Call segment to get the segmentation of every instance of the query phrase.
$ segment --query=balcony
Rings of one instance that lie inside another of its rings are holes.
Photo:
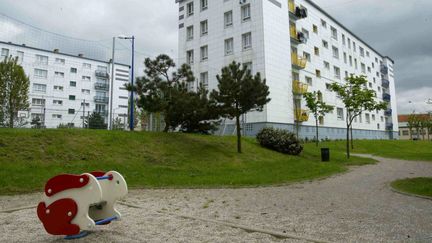
[[[306,84],[296,80],[294,80],[293,83],[293,93],[298,95],[302,95],[308,91],[308,84]]]
[[[391,131],[393,131],[394,128],[393,123],[389,123],[387,124],[386,125],[386,130]]]
[[[291,25],[290,28],[290,35],[292,43],[296,44],[305,43],[306,43],[307,40],[302,32],[297,32],[296,27],[295,25]]]
[[[381,65],[380,69],[382,74],[386,74],[384,75],[388,74],[388,67],[384,65]]]
[[[308,17],[307,16],[307,10],[303,8],[297,7],[294,2],[294,0],[289,0],[288,2],[288,6],[290,18],[294,19],[295,20]]]
[[[109,103],[109,97],[99,96],[95,96],[94,99],[95,102],[102,103]]]
[[[389,80],[385,79],[382,79],[382,87],[387,88],[389,88],[390,83]]]
[[[94,113],[97,113],[104,117],[107,116],[108,116],[108,110],[93,110]]]
[[[383,100],[389,102],[391,101],[391,95],[387,93],[383,93]]]
[[[302,69],[306,68],[306,64],[307,60],[306,58],[298,57],[298,54],[294,52],[291,55],[292,63],[293,67],[294,67],[298,69]]]
[[[298,122],[305,122],[309,120],[309,112],[305,110],[301,109],[295,109],[295,121]]]
[[[388,109],[384,112],[385,116],[392,116],[392,109]]]
[[[96,70],[95,73],[96,77],[105,78],[103,79],[108,79],[109,77],[109,75],[106,70]]]
[[[96,88],[94,89],[100,90],[104,90],[108,91],[109,89],[109,84],[107,83],[100,82],[96,82],[94,86]]]

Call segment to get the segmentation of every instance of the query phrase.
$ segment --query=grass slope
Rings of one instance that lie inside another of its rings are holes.
[[[432,141],[417,141],[395,140],[355,140],[354,143],[355,148],[351,153],[366,154],[370,154],[382,157],[391,158],[401,159],[405,160],[428,161],[432,161]],[[326,146],[334,150],[340,151],[344,151],[346,146],[344,141],[339,141],[337,142],[325,142],[320,146]]]
[[[99,170],[105,171],[116,170],[124,175],[130,187],[191,187],[248,186],[277,184],[322,177],[347,170],[345,165],[374,163],[373,159],[353,158],[348,162],[342,152],[332,151],[332,163],[321,163],[318,149],[312,144],[307,144],[304,153],[298,157],[285,155],[262,148],[252,139],[243,139],[244,154],[236,154],[235,137],[227,137],[181,134],[173,134],[113,131],[77,130],[22,130],[0,129],[0,194],[11,194],[42,190],[45,183],[51,177],[61,173],[73,173],[77,174]]]
[[[408,193],[413,194],[425,196],[432,197],[432,178],[411,178],[409,179],[398,180],[393,182],[392,182],[391,186],[397,190]]]

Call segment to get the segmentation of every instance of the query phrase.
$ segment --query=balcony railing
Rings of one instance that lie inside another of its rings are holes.
[[[95,102],[102,103],[109,103],[109,97],[99,96],[95,96],[94,99]]]
[[[381,72],[381,73],[386,74],[388,74],[388,67],[383,64],[383,66],[382,64],[380,68]]]
[[[385,79],[382,79],[382,87],[387,88],[389,88],[390,83],[389,80]]]
[[[100,114],[102,116],[107,116],[108,114],[108,110],[95,110],[92,112]]]
[[[391,101],[391,95],[387,93],[384,93],[383,96],[383,100],[389,102]]]
[[[301,8],[295,5],[294,0],[290,0],[288,1],[288,5],[289,13],[290,17],[296,20],[299,19],[308,17],[307,16],[307,10],[303,8]]]
[[[96,88],[94,89],[103,90],[109,90],[109,85],[108,83],[96,82],[94,86]]]
[[[307,92],[308,90],[308,84],[306,84],[296,80],[294,80],[293,83],[293,93],[296,94],[301,95]]]
[[[109,78],[109,73],[108,75],[107,71],[103,70],[96,70],[95,73],[96,76],[99,77],[107,79]]]
[[[288,2],[289,12],[295,14],[295,5],[294,0],[289,0]]]
[[[298,54],[294,52],[291,54],[292,64],[293,66],[299,69],[304,69],[306,66],[307,59],[303,57],[298,57]]]
[[[392,109],[388,109],[384,112],[385,116],[392,116]]]
[[[291,26],[290,27],[290,36],[291,38],[296,40],[299,41],[298,38],[298,34],[296,28],[297,27],[293,25]]]
[[[307,110],[299,109],[295,109],[295,121],[298,122],[304,122],[309,120],[309,112]]]
[[[386,130],[391,131],[394,129],[393,123],[390,123],[386,124]]]

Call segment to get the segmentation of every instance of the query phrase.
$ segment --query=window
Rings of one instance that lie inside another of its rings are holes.
[[[227,11],[229,12],[225,12],[224,15],[224,25],[225,27],[229,27],[233,25],[233,12],[231,11]]]
[[[63,105],[63,101],[61,100],[53,100],[53,105],[55,105],[59,106]]]
[[[319,125],[324,125],[324,117],[323,116],[319,116]]]
[[[305,52],[303,52],[303,57],[309,62],[311,62],[311,55],[309,53]]]
[[[349,62],[351,67],[353,66],[352,57],[350,54],[349,58]]]
[[[370,114],[365,114],[365,119],[367,124],[370,124],[371,120],[370,122]]]
[[[346,63],[347,65],[347,53],[344,52],[343,55],[345,65]]]
[[[324,48],[328,48],[328,42],[324,40],[322,42]]]
[[[69,100],[75,100],[76,96],[75,98],[75,95],[69,95]]]
[[[234,49],[233,49],[234,47],[233,38],[231,38],[226,40],[225,41],[225,55],[230,55],[234,53]]]
[[[46,80],[47,76],[47,70],[35,69],[34,72],[34,76],[38,78],[45,78]]]
[[[326,89],[329,90],[331,89],[331,85],[328,83],[324,84],[326,85]]]
[[[186,54],[187,58],[187,64],[188,64],[190,65],[194,63],[194,52],[193,50],[189,50],[188,52],[187,50],[187,56]]]
[[[34,83],[33,86],[33,91],[37,92],[41,92],[45,93],[46,91],[46,85],[44,84],[40,84]]]
[[[193,26],[189,26],[188,28],[187,26],[187,40],[192,40],[194,36],[194,30]]]
[[[333,46],[332,48],[333,56],[334,58],[339,59],[339,51],[337,47]]]
[[[252,46],[252,39],[250,31],[249,33],[243,34],[242,37],[242,42],[243,50],[246,50],[251,48]]]
[[[366,73],[366,67],[364,63],[361,63],[361,71],[362,73]]]
[[[250,71],[252,74],[253,71],[252,66],[253,68],[252,63],[253,62],[247,62],[242,64],[244,65],[242,66],[246,67],[246,69]]]
[[[200,5],[201,11],[207,10],[208,8],[208,0],[200,0]]]
[[[309,86],[312,86],[313,85],[313,81],[311,77],[306,76],[305,78],[306,82]]]
[[[203,20],[200,24],[201,34],[201,36],[207,35],[208,33],[208,21],[206,20],[204,22]]]
[[[45,104],[45,99],[43,99],[33,98],[32,101],[32,105],[35,106],[44,106]]]
[[[353,40],[353,49],[355,53],[356,51],[356,44]]]
[[[208,59],[208,46],[206,45],[207,46],[202,46],[200,49],[201,57],[201,61],[209,60]]]
[[[39,64],[47,65],[48,63],[48,56],[36,55],[36,62]]]
[[[341,79],[340,70],[340,68],[335,66],[334,67],[334,74],[335,78],[340,79]]]
[[[368,72],[371,73],[371,68],[369,67],[367,67]]]
[[[373,87],[372,84],[372,83],[369,82],[368,84],[370,89],[371,88]]]
[[[409,131],[407,130],[403,130],[402,133],[403,136],[409,136]]]
[[[62,72],[55,72],[55,77],[58,78],[64,78],[64,73]]]
[[[200,76],[200,84],[203,85],[204,88],[207,89],[208,89],[208,72],[203,72],[205,73],[201,73]]]
[[[375,114],[372,114],[372,121],[376,121],[376,117]]]
[[[82,80],[85,81],[91,81],[91,77],[89,76],[82,76]]]
[[[248,4],[241,7],[241,16],[243,21],[245,21],[250,20],[251,16],[250,4]]]
[[[330,65],[329,62],[324,61],[323,64],[324,64],[324,68],[329,70],[330,69]]]
[[[331,35],[333,39],[337,40],[338,38],[337,34],[337,30],[333,27],[331,27]]]
[[[342,34],[342,41],[343,45],[346,45],[346,39],[344,34]]]
[[[72,68],[74,67],[70,68],[70,73],[75,73],[76,75],[77,71],[77,68]]]
[[[321,77],[321,71],[317,69],[315,70],[316,76],[317,77]]]
[[[55,119],[61,119],[62,117],[62,115],[60,114],[52,114],[52,118]]]
[[[354,60],[355,68],[356,69],[358,69],[358,65],[356,57]]]
[[[191,2],[187,4],[187,16],[192,16],[194,13],[194,2]]]
[[[344,120],[344,113],[343,108],[337,108],[337,116],[338,120]]]
[[[81,92],[86,95],[89,95],[90,94],[90,90],[86,89],[82,89]]]
[[[313,32],[316,34],[318,34],[318,27],[315,25],[313,25]]]
[[[306,39],[309,39],[309,31],[307,31],[307,30],[303,28],[302,31],[303,34]]]
[[[76,81],[70,81],[70,86],[72,87],[76,87]]]
[[[83,63],[83,69],[91,69],[91,64],[87,63]]]
[[[348,75],[348,71],[345,71],[345,78],[348,78],[349,74]]]
[[[352,39],[348,38],[348,48],[351,49],[351,40]]]
[[[55,85],[54,87],[54,91],[63,91],[63,86],[59,86]]]
[[[24,52],[20,51],[17,51],[17,55],[16,55],[18,59],[18,61],[22,62],[24,58]]]
[[[319,48],[318,47],[314,47],[314,52],[316,56],[319,56]]]
[[[68,114],[75,114],[75,109],[68,109]]]
[[[370,55],[369,51],[366,51],[366,56],[369,57],[370,57]]]
[[[60,65],[65,65],[65,59],[59,58],[55,58],[55,64]]]
[[[9,49],[3,48],[1,50],[1,55],[2,59],[4,59],[8,57],[9,55]]]
[[[360,48],[359,46],[360,56],[364,57],[365,53],[364,54],[364,50],[361,46]]]
[[[326,21],[325,21],[321,19],[321,24],[323,28],[327,28],[327,24]]]

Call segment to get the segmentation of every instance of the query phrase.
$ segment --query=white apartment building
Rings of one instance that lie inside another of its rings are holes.
[[[61,124],[76,127],[83,127],[84,119],[94,112],[100,113],[104,117],[107,124],[109,123],[109,106],[111,101],[113,106],[112,119],[119,117],[127,124],[128,104],[128,92],[124,85],[130,82],[128,65],[115,64],[115,73],[112,88],[111,83],[112,62],[108,61],[91,59],[79,54],[75,56],[62,53],[57,49],[50,51],[12,43],[0,42],[1,60],[8,56],[18,57],[18,61],[30,79],[29,96],[30,110],[20,112],[19,117],[29,122],[28,128],[32,119],[39,117],[46,128],[56,128]],[[112,89],[113,97],[109,97]]]
[[[331,82],[343,82],[348,75],[365,75],[369,81],[367,87],[376,91],[378,101],[388,101],[388,109],[384,111],[365,112],[354,121],[354,138],[382,139],[397,138],[398,130],[393,60],[381,54],[354,34],[313,2],[308,0],[175,0],[179,5],[179,63],[186,63],[190,64],[198,80],[194,86],[201,82],[211,90],[217,88],[216,75],[221,72],[221,68],[234,61],[240,62],[249,67],[253,73],[260,72],[266,80],[270,90],[271,101],[266,106],[263,112],[251,112],[244,117],[244,134],[255,135],[263,126],[272,126],[294,131],[298,123],[300,137],[315,138],[314,118],[309,116],[302,94],[307,91],[321,91],[324,101],[336,107],[334,111],[319,119],[321,138],[339,139],[345,137],[345,112],[344,105],[328,87]],[[220,134],[234,134],[234,126],[231,122],[221,128]]]

